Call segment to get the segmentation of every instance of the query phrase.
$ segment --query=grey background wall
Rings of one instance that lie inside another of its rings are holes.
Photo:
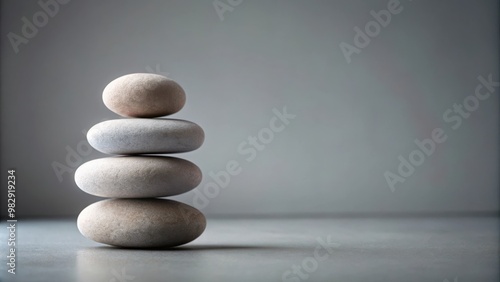
[[[230,160],[238,162],[242,170],[215,197],[193,203],[195,191],[175,198],[202,209],[207,215],[357,213],[498,212],[498,93],[498,86],[490,97],[479,101],[479,107],[458,125],[458,114],[453,112],[444,121],[443,114],[475,93],[480,76],[498,81],[498,1],[412,1],[400,0],[400,13],[392,14],[390,22],[347,60],[340,46],[342,42],[355,46],[355,27],[361,28],[374,19],[370,12],[384,10],[391,1],[314,1],[220,0],[217,4],[228,9],[219,17],[212,1],[73,1],[58,5],[60,10],[15,50],[9,38],[10,31],[22,37],[23,16],[33,23],[33,16],[43,8],[35,1],[1,1],[1,170],[5,178],[8,167],[17,170],[17,216],[73,216],[97,198],[85,194],[77,188],[73,180],[74,165],[105,155],[86,149],[84,131],[104,119],[119,118],[102,104],[101,93],[107,83],[120,75],[135,72],[158,72],[178,81],[186,91],[188,100],[185,109],[171,117],[193,120],[206,130],[206,142],[200,150],[178,156],[197,163],[204,173],[204,180],[197,190],[202,199],[206,186],[214,186],[209,173],[223,171]],[[441,128],[447,137],[403,182],[397,182],[392,192],[384,175],[386,171],[397,173],[399,154],[406,159],[417,147],[413,140],[431,138],[434,128]],[[282,111],[284,107],[296,117],[248,162],[251,153],[240,154],[238,146],[268,126],[275,109]],[[53,168],[59,166],[59,178]],[[69,152],[77,152],[67,160]]]

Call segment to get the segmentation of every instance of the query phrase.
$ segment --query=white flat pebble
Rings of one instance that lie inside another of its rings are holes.
[[[102,122],[95,125],[88,131],[87,136],[88,141],[92,147],[106,154],[120,154],[124,155],[133,154],[145,154],[178,153],[191,151],[200,147],[204,140],[204,133],[202,128],[195,123],[183,120],[171,119],[141,119],[115,119]]]

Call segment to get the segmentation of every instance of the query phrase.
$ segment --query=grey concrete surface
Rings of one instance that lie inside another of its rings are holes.
[[[135,281],[139,282],[162,281],[282,281],[283,273],[288,281],[381,281],[479,282],[499,281],[498,235],[499,219],[494,217],[440,218],[337,218],[307,219],[209,219],[206,232],[191,244],[171,250],[135,250],[111,248],[87,240],[78,233],[75,220],[55,221],[18,221],[18,263],[16,276],[6,273],[5,254],[6,244],[1,243],[2,257],[0,280],[5,281],[75,281],[110,282]],[[294,265],[301,267],[303,279],[285,272],[293,270]],[[2,227],[2,241],[6,240],[6,228]],[[330,252],[322,248],[323,243]],[[318,257],[314,259],[316,250]]]

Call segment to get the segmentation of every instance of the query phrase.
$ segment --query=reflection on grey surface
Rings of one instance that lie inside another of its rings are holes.
[[[130,281],[134,280],[132,277],[149,281],[209,281],[225,273],[217,273],[222,269],[220,264],[226,261],[233,262],[238,261],[245,266],[255,264],[254,257],[271,253],[278,255],[294,249],[290,247],[267,246],[221,245],[196,245],[169,250],[137,250],[102,247],[88,248],[77,251],[76,270],[80,281],[107,281],[113,278],[128,277]]]
[[[386,282],[390,281],[441,282],[458,277],[458,281],[470,281],[493,282],[499,279],[498,237],[499,219],[494,217],[442,218],[366,218],[280,219],[209,219],[206,232],[191,244],[170,250],[138,250],[107,247],[87,240],[80,235],[73,221],[19,221],[18,273],[15,280],[6,274],[5,263],[1,266],[0,280],[5,281],[51,281],[107,282],[140,281],[148,282],[183,281],[296,281],[354,281]],[[2,243],[1,250],[3,254],[6,246]]]

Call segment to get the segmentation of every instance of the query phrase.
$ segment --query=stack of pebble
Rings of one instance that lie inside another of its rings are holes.
[[[174,81],[160,75],[137,73],[119,77],[107,85],[103,92],[103,103],[112,111],[127,118],[104,121],[93,126],[87,134],[87,138],[92,147],[104,153],[119,155],[90,161],[80,166],[75,173],[75,181],[78,187],[85,192],[96,196],[113,198],[95,203],[85,208],[80,214],[77,221],[78,228],[85,237],[98,242],[121,247],[142,248],[162,248],[178,246],[196,239],[205,230],[206,222],[203,214],[191,206],[172,200],[154,198],[182,194],[196,187],[201,182],[202,176],[201,170],[194,164],[186,160],[173,157],[145,155],[143,154],[162,154],[188,152],[199,148],[204,140],[204,133],[201,127],[194,123],[185,120],[157,118],[178,112],[184,106],[186,98],[183,88]]]

